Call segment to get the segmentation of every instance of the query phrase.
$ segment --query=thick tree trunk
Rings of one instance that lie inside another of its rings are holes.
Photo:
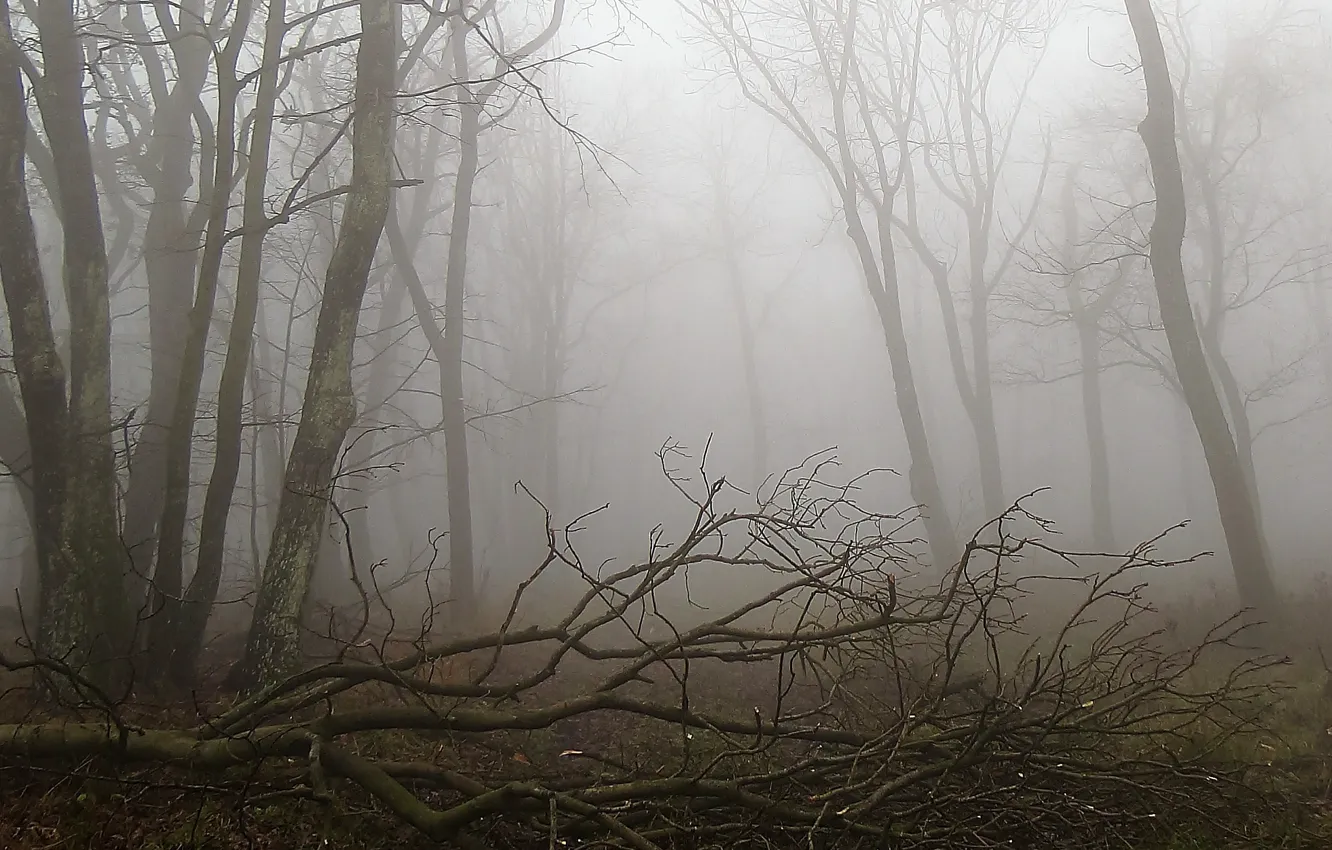
[[[370,508],[375,489],[378,437],[386,405],[394,391],[398,358],[392,346],[409,291],[408,271],[397,258],[403,249],[395,247],[393,268],[380,274],[382,297],[375,330],[370,337],[370,368],[358,421],[349,440],[345,469],[353,474],[350,482],[344,485],[347,497],[343,511],[348,529],[339,529],[340,522],[333,522],[333,532],[350,531],[350,540],[339,544],[336,559],[325,559],[326,564],[336,563],[349,571],[353,566],[364,588],[371,588],[370,571],[373,565],[385,559],[371,533]],[[410,233],[404,237],[398,232],[396,199],[391,201],[386,230],[391,246],[398,237],[410,244],[406,256],[413,256],[429,218],[430,191],[416,192],[408,216]],[[322,592],[333,607],[361,603],[346,571],[327,575],[322,582],[318,570],[312,581],[312,595]],[[441,134],[430,132],[418,160],[426,185],[432,185],[440,152]]]
[[[367,383],[362,417],[381,417],[393,390],[398,359],[391,344],[411,286],[408,276],[415,270],[406,268],[397,258],[404,249],[400,246],[393,249],[395,281],[385,279],[377,326],[370,345],[372,363]],[[353,489],[347,508],[347,519],[351,532],[351,549],[359,568],[366,570],[384,557],[377,550],[370,529],[369,511],[374,491],[367,474],[360,486]],[[382,425],[381,421],[372,419],[361,423],[354,438],[354,446],[349,452],[348,467],[354,471],[373,465],[378,440],[374,429]],[[420,240],[428,217],[429,191],[417,192],[410,214],[410,246],[405,249],[409,258]],[[433,163],[438,156],[437,135],[433,134],[425,152],[424,162]],[[392,247],[396,232],[396,209],[391,206],[386,227]]]
[[[8,4],[0,2],[0,221],[0,282],[3,286],[13,347],[13,359],[24,411],[14,411],[24,422],[26,450],[31,490],[31,529],[37,561],[39,589],[51,587],[56,580],[58,544],[63,501],[64,477],[61,460],[67,420],[65,374],[54,336],[34,223],[29,205],[25,171],[25,148],[29,129],[19,50],[11,35]],[[31,608],[32,614],[45,608]]]
[[[355,402],[351,379],[351,365],[361,305],[389,206],[394,103],[396,91],[396,8],[389,0],[359,0],[362,31],[357,60],[351,189],[345,204],[340,232],[329,264],[315,334],[301,420],[287,467],[277,524],[263,574],[245,656],[234,678],[244,687],[277,681],[301,664],[301,613],[312,570],[326,531],[327,506],[332,496],[333,473],[347,433],[355,420]]]
[[[128,558],[120,539],[116,503],[116,471],[112,444],[110,339],[111,333],[106,253],[97,188],[84,109],[84,57],[72,0],[39,0],[37,18],[45,75],[39,104],[56,171],[63,220],[64,282],[70,314],[69,415],[63,458],[66,484],[59,553],[44,589],[40,636],[42,652],[78,666],[87,664],[90,677],[103,686],[117,688],[125,681],[132,628],[123,583],[128,570]]]
[[[1150,234],[1150,257],[1162,321],[1178,377],[1205,455],[1242,603],[1269,621],[1277,611],[1277,596],[1249,487],[1214,384],[1193,316],[1182,263],[1182,247],[1186,222],[1186,202],[1176,136],[1175,98],[1163,45],[1149,0],[1124,0],[1139,48],[1147,88],[1148,112],[1139,129],[1149,156],[1157,196],[1155,217]]]
[[[29,530],[29,536],[20,556],[20,572],[17,590],[17,601],[24,612],[33,615],[37,613],[40,594],[40,574],[35,545],[35,530],[37,526],[36,508],[33,487],[33,475],[31,449],[27,422],[18,398],[7,381],[0,381],[0,463],[17,493],[24,519]],[[6,607],[8,600],[0,600],[0,608]]]

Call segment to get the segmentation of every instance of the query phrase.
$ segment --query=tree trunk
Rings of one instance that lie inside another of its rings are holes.
[[[1100,343],[1100,309],[1089,307],[1082,292],[1078,266],[1077,247],[1080,227],[1075,193],[1077,166],[1071,167],[1066,179],[1063,200],[1065,223],[1065,266],[1069,269],[1066,292],[1069,308],[1079,339],[1081,395],[1087,441],[1090,500],[1093,544],[1100,552],[1112,552],[1114,548],[1112,505],[1110,494],[1110,474],[1101,382]]]
[[[1213,339],[1211,334],[1204,333],[1202,337],[1204,350],[1208,357],[1227,410],[1241,467],[1261,533],[1263,526],[1263,513],[1254,457],[1254,436],[1243,390],[1225,355],[1219,338]],[[1266,546],[1266,537],[1264,533],[1263,540]]]
[[[459,17],[453,19],[450,43],[460,118],[458,142],[460,157],[456,176],[446,273],[443,338],[430,344],[439,361],[446,460],[450,549],[450,599],[460,624],[464,626],[476,608],[474,551],[471,494],[463,372],[466,280],[473,193],[479,165],[479,142],[483,104],[501,86],[502,72],[478,90],[466,82],[470,74],[466,37],[471,28]],[[555,36],[563,20],[566,0],[555,0],[546,28],[501,62],[503,67],[513,67],[515,62],[533,54]],[[423,330],[434,325],[434,316],[423,312],[423,290],[418,286],[411,294]],[[461,11],[466,14],[468,3],[462,2]]]
[[[465,409],[460,411],[448,401],[452,385],[446,372],[446,364],[452,352],[434,316],[434,311],[415,266],[414,259],[397,222],[395,212],[390,212],[387,234],[394,262],[412,300],[417,321],[440,368],[440,397],[444,417],[455,416],[462,420],[465,416]],[[453,475],[457,468],[447,464],[450,532],[450,575],[451,591],[456,590],[456,565],[461,554],[469,567],[467,578],[471,580],[470,486],[455,489]],[[467,522],[468,535],[465,548],[457,549],[454,523],[462,520]],[[466,509],[455,509],[455,496],[468,498]],[[450,453],[448,438],[449,433],[447,419],[445,425],[446,453]],[[458,179],[463,179],[465,173],[460,169]],[[471,485],[467,478],[463,478],[462,484]],[[455,192],[455,202],[460,199],[459,193]],[[457,600],[456,594],[451,593],[450,599]],[[464,455],[463,472],[467,471]],[[445,329],[449,328],[446,316]],[[467,200],[470,204],[470,191]]]
[[[58,579],[56,563],[65,483],[60,457],[65,443],[66,417],[65,374],[52,327],[36,233],[30,210],[25,171],[25,149],[28,132],[28,113],[17,45],[11,36],[8,3],[0,3],[0,221],[0,282],[3,286],[13,347],[13,359],[24,411],[14,411],[24,419],[31,487],[31,533],[36,554],[39,590],[49,590]]]
[[[950,569],[957,563],[958,549],[954,530],[943,498],[918,395],[905,333],[892,228],[894,202],[906,173],[899,169],[895,178],[890,178],[885,154],[870,121],[863,125],[876,149],[877,178],[881,194],[874,202],[879,250],[878,260],[861,215],[858,188],[860,166],[853,156],[845,112],[845,95],[853,43],[845,44],[840,81],[836,84],[833,105],[834,134],[841,163],[840,172],[827,161],[838,190],[848,232],[856,250],[864,281],[875,306],[890,363],[895,399],[908,447],[909,463],[908,479],[911,495],[923,515],[933,567],[941,571]]]
[[[15,488],[29,533],[27,542],[20,556],[20,572],[17,590],[17,602],[24,612],[35,614],[40,596],[40,574],[35,545],[35,530],[37,526],[36,507],[34,498],[31,448],[27,422],[19,402],[8,381],[0,380],[0,463]],[[5,607],[5,602],[0,600],[0,608]]]
[[[906,436],[910,458],[909,480],[912,497],[922,508],[935,568],[940,571],[951,569],[956,563],[958,555],[954,531],[941,491],[915,384],[902,319],[895,258],[887,226],[881,228],[881,238],[888,237],[887,247],[882,248],[883,286],[875,288],[872,292],[884,335],[892,370],[896,401]]]
[[[750,486],[758,489],[773,470],[769,469],[767,424],[763,404],[754,329],[745,290],[744,275],[732,221],[733,212],[729,186],[725,184],[727,174],[723,170],[714,177],[717,209],[726,269],[725,288],[734,312],[750,430]]]
[[[44,589],[40,635],[41,651],[80,668],[86,664],[88,677],[104,687],[119,688],[126,680],[132,626],[123,586],[129,562],[120,538],[116,504],[116,470],[112,443],[110,338],[111,334],[107,260],[96,181],[84,108],[84,57],[72,0],[39,0],[37,20],[45,74],[39,104],[54,163],[63,218],[64,284],[70,315],[69,410],[64,453],[65,491],[59,553]]]
[[[191,283],[195,280],[201,235],[187,218],[186,197],[193,182],[191,170],[196,148],[191,111],[198,105],[208,74],[210,52],[203,28],[201,1],[191,0],[180,14],[182,37],[172,42],[179,76],[170,94],[155,110],[150,148],[156,169],[151,182],[153,195],[144,235],[143,258],[149,293],[149,345],[151,374],[148,404],[130,460],[130,475],[125,499],[123,537],[132,562],[126,584],[127,599],[136,611],[146,604],[165,492],[168,435],[176,402],[188,327],[182,319],[191,309]]]
[[[392,347],[392,337],[401,318],[410,286],[407,277],[409,273],[398,261],[395,250],[394,272],[399,280],[385,279],[377,327],[370,345],[372,363],[366,387],[365,407],[360,416],[381,416],[394,388],[397,356]],[[361,485],[353,490],[347,510],[347,518],[351,533],[351,550],[358,563],[368,570],[371,565],[384,559],[376,550],[370,527],[370,508],[373,492],[368,473],[363,476]],[[354,447],[349,453],[348,467],[353,470],[360,470],[373,464],[378,441],[374,430],[381,423],[363,422],[354,439]],[[428,216],[427,203],[430,197],[428,190],[416,193],[409,225],[412,231],[411,246],[406,249],[409,256],[419,242]],[[432,134],[424,160],[432,164],[438,156],[437,135]],[[396,227],[395,209],[391,207],[388,228]]]
[[[1079,338],[1081,392],[1089,462],[1089,480],[1093,545],[1101,552],[1113,552],[1115,547],[1106,429],[1104,419],[1101,374],[1099,328],[1095,323],[1080,322],[1077,329]]]
[[[391,394],[395,372],[396,354],[391,345],[391,336],[402,315],[406,292],[404,284],[385,280],[377,330],[370,345],[373,360],[366,388],[365,409],[380,415]],[[369,522],[369,510],[372,499],[371,472],[362,474],[360,485],[353,490],[346,517],[351,530],[351,548],[356,561],[365,568],[382,559],[375,550]],[[377,442],[373,424],[364,423],[355,437],[355,449],[349,453],[348,467],[354,471],[378,464],[374,459]]]
[[[287,466],[277,524],[263,574],[244,658],[234,679],[245,688],[273,682],[297,669],[301,662],[300,617],[312,569],[326,533],[327,506],[332,496],[333,473],[347,433],[355,420],[355,402],[351,379],[351,367],[361,305],[389,206],[394,106],[396,91],[396,9],[389,0],[359,0],[362,34],[357,59],[351,190],[345,203],[340,232],[329,264],[314,339],[301,419]]]
[[[1176,134],[1175,98],[1163,45],[1150,0],[1124,0],[1139,48],[1147,90],[1148,112],[1139,129],[1147,150],[1157,194],[1156,213],[1150,233],[1150,258],[1162,320],[1177,374],[1206,458],[1242,604],[1269,621],[1277,611],[1277,595],[1247,483],[1208,364],[1194,320],[1181,258],[1187,211]]]
[[[848,223],[848,232],[856,248],[862,271],[879,319],[890,363],[895,398],[908,446],[909,463],[908,480],[912,499],[922,511],[933,564],[937,570],[947,570],[956,564],[958,552],[953,528],[942,495],[917,392],[905,335],[898,284],[896,261],[888,225],[892,211],[880,211],[881,268],[875,260],[872,247],[853,198],[842,200]]]
[[[999,517],[1008,506],[1004,498],[1001,456],[994,410],[988,317],[989,294],[985,271],[988,254],[988,231],[979,209],[968,213],[970,298],[968,322],[972,349],[972,383],[975,397],[973,423],[978,449],[978,460],[982,490],[982,501],[987,519]]]
[[[458,86],[460,115],[459,138],[460,159],[456,177],[447,263],[442,357],[440,361],[443,426],[445,444],[449,521],[450,573],[450,599],[462,625],[475,609],[475,573],[471,493],[463,369],[467,259],[474,186],[479,166],[479,138],[482,106],[475,92],[465,83]],[[467,81],[470,73],[466,47],[468,27],[456,24],[450,41],[456,81]]]
[[[285,31],[286,0],[269,0],[262,57],[248,157],[250,165],[246,174],[240,255],[238,262],[236,294],[217,402],[217,432],[213,466],[205,496],[195,571],[183,596],[173,649],[168,664],[170,676],[175,683],[184,685],[194,678],[211,610],[220,584],[229,515],[242,453],[242,421],[245,387],[254,339],[254,326],[260,291],[263,244],[268,231],[264,198],[278,83],[282,38]],[[280,458],[268,458],[270,464],[280,464]],[[194,381],[193,392],[197,398],[198,382]]]
[[[188,332],[168,440],[164,501],[153,586],[153,617],[149,625],[149,667],[145,674],[151,680],[167,672],[171,657],[181,646],[180,626],[183,606],[184,540],[188,511],[193,434],[206,359],[208,341],[220,277],[236,153],[236,103],[241,88],[235,77],[235,67],[246,36],[253,5],[252,0],[237,2],[232,29],[218,63],[218,119],[213,188],[208,207],[207,225],[195,296],[188,317]]]
[[[1223,339],[1228,308],[1226,302],[1227,265],[1224,223],[1217,188],[1203,165],[1199,176],[1206,217],[1206,246],[1205,253],[1208,271],[1208,290],[1209,312],[1200,330],[1201,342],[1214,374],[1229,418],[1241,465],[1261,534],[1263,529],[1262,506],[1253,454],[1253,432],[1244,395],[1224,350]],[[1262,540],[1266,548],[1265,534]]]

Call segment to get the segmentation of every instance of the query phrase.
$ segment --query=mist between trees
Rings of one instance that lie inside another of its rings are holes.
[[[762,660],[835,644],[843,674],[865,646],[839,643],[897,621],[851,615],[912,576],[915,627],[960,617],[989,622],[1008,577],[963,602],[920,589],[959,581],[978,551],[1009,559],[1024,546],[1011,522],[1062,534],[1038,562],[1148,566],[1153,592],[1211,599],[1251,621],[1280,622],[1285,599],[1323,570],[1332,497],[1332,363],[1329,22],[1325,3],[1024,0],[548,0],[290,0],[158,3],[10,0],[0,16],[0,269],[5,309],[0,405],[6,626],[46,700],[120,706],[133,695],[217,685],[249,695],[230,722],[261,724],[351,687],[352,672],[311,679],[308,666],[409,633],[423,657],[381,661],[397,672],[502,645],[520,624],[562,622],[545,640],[585,648],[575,624],[593,597],[664,659],[738,640],[716,612],[844,594],[850,632],[801,633]],[[854,502],[875,518],[885,578],[853,591],[817,571],[850,556],[811,529]],[[737,515],[777,536],[762,557],[741,547],[689,581],[669,581]],[[833,457],[855,485],[830,501],[802,501]],[[334,769],[386,800],[375,768],[344,752]],[[426,834],[458,836],[466,819],[404,811],[398,813]],[[286,755],[334,733],[312,726],[272,746]],[[643,847],[645,832],[600,821],[620,842]],[[541,810],[595,805],[532,792]],[[140,756],[168,760],[179,741],[160,739]],[[1254,633],[1271,649],[1288,637],[1270,628]]]

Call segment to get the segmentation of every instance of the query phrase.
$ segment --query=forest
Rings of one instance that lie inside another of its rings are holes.
[[[1332,527],[1332,152],[1332,1],[1290,0],[0,0],[0,848],[255,848],[1030,848],[1201,850],[1332,847]]]

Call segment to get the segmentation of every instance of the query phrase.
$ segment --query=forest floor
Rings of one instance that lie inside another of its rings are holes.
[[[0,759],[0,850],[389,850],[441,847],[395,817],[367,795],[336,786],[326,800],[286,790],[268,780],[230,773],[225,779],[160,767],[124,767],[91,760],[60,765],[6,764]],[[1236,807],[1223,822],[1199,817],[1185,801],[1147,829],[1131,828],[1116,842],[1101,834],[1093,840],[1072,831],[1048,848],[1163,850],[1266,850],[1270,848],[1332,848],[1332,674],[1317,648],[1331,624],[1302,634],[1306,648],[1281,672],[1280,695],[1254,735],[1229,741],[1219,760],[1253,766],[1245,775],[1257,793],[1252,810]],[[642,719],[601,712],[544,729],[471,736],[397,733],[374,743],[396,760],[432,763],[493,783],[571,775],[568,752],[593,742],[640,766],[656,757],[665,768],[672,746],[661,736],[680,733],[679,727],[645,724]],[[221,705],[227,695],[216,692],[135,708],[135,721],[159,728],[187,728],[197,721],[200,707]],[[0,724],[32,721],[19,701],[7,697],[10,683],[0,681]],[[508,840],[503,816],[476,837],[486,847],[528,847]],[[1322,624],[1332,602],[1320,594],[1307,599],[1309,622]],[[812,846],[789,837],[779,845],[757,834],[753,842],[726,842],[737,847]],[[745,683],[729,681],[714,692],[733,696]],[[960,846],[955,844],[910,844],[893,850]],[[553,838],[543,848],[576,846]],[[1182,616],[1198,622],[1205,612],[1191,611]]]
[[[412,850],[442,846],[398,820],[365,795],[338,792],[325,802],[266,790],[262,783],[204,784],[199,776],[159,768],[117,769],[90,761],[56,769],[0,764],[0,849],[13,850]],[[1162,812],[1164,825],[1148,838],[1137,832],[1131,843],[1089,843],[1071,832],[1065,846],[1085,849],[1116,846],[1148,850],[1211,850],[1332,847],[1332,698],[1323,671],[1310,666],[1302,683],[1286,692],[1262,737],[1232,743],[1257,766],[1253,780],[1277,806],[1257,804],[1252,811],[1234,811],[1228,822],[1203,822],[1185,813]],[[574,737],[593,736],[600,741],[617,741],[643,755],[661,743],[639,737],[652,733],[630,720],[620,724],[613,715],[599,717],[595,728],[555,729],[455,740],[413,738],[414,758],[463,770],[474,776],[548,776]],[[479,835],[486,846],[509,847],[501,817],[492,835]],[[772,842],[756,841],[753,846],[773,847]]]

